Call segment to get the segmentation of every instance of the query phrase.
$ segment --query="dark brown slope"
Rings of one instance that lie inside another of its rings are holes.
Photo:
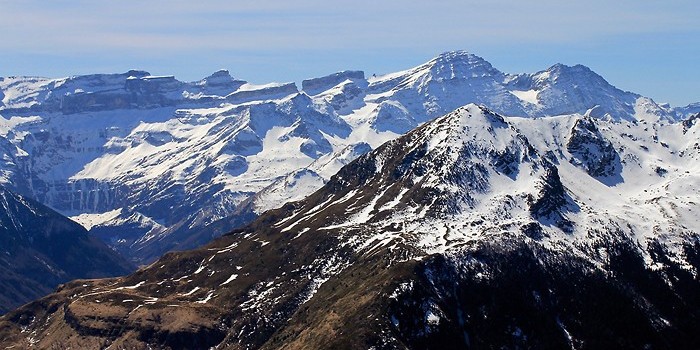
[[[78,278],[95,278],[122,275],[133,271],[133,266],[127,262],[98,240],[88,235],[84,228],[50,209],[34,201],[12,193],[0,186],[0,313],[4,313],[20,305],[43,296],[51,292],[61,283]]]
[[[304,200],[267,213],[248,226],[197,250],[170,254],[127,277],[67,283],[55,293],[12,312],[0,319],[0,345],[24,348],[128,348],[189,349],[194,348],[261,349],[525,348],[640,349],[697,348],[700,344],[696,330],[700,327],[700,282],[684,267],[668,258],[664,246],[651,244],[652,259],[663,268],[648,269],[638,246],[611,220],[608,232],[586,232],[587,228],[563,225],[567,231],[580,232],[588,243],[574,246],[547,239],[549,232],[567,233],[554,226],[545,226],[539,221],[560,224],[574,207],[553,164],[539,156],[503,119],[473,105],[420,128],[344,167],[325,187]],[[429,234],[407,224],[388,224],[391,214],[407,208],[415,208],[425,219],[441,225],[478,201],[478,196],[489,191],[494,170],[505,174],[524,173],[543,183],[524,196],[515,193],[506,205],[513,206],[519,195],[527,206],[528,225],[503,224],[504,218],[485,218],[462,223],[481,232],[479,237],[454,244],[449,231],[444,235],[450,246],[430,253],[422,248],[419,240]],[[517,135],[498,151],[477,140],[458,145],[457,158],[428,150],[431,133],[452,128],[454,120],[483,124],[487,131]],[[685,246],[689,264],[700,269],[698,239],[694,236]],[[443,182],[432,187],[424,182],[427,173],[439,173]],[[372,202],[371,218],[358,224],[351,224]],[[604,253],[607,258],[603,264],[590,256]],[[386,206],[401,192],[401,202]]]
[[[227,236],[199,250],[168,254],[154,264],[126,278],[104,280],[71,282],[52,295],[5,316],[0,333],[4,339],[21,338],[19,331],[23,326],[37,329],[42,338],[36,345],[40,348],[47,348],[54,345],[96,348],[108,343],[126,347],[145,347],[147,343],[157,347],[180,349],[209,347],[224,342],[233,347],[262,346],[297,312],[309,312],[299,307],[314,291],[314,280],[324,279],[330,262],[342,266],[352,257],[351,253],[338,248],[338,241],[331,235],[323,233],[303,235],[292,242],[293,234],[282,234],[277,230],[270,228],[267,222],[289,212],[293,206],[268,214],[248,229],[255,236],[245,232]],[[348,293],[349,306],[356,307],[363,303]],[[235,273],[238,277],[221,287]],[[197,303],[206,300],[211,291],[212,298],[205,303]],[[28,345],[25,339],[19,339],[23,347]],[[373,283],[371,298],[378,286]],[[207,266],[196,274],[204,262]],[[392,282],[391,277],[381,283]],[[271,242],[262,246],[262,242]]]

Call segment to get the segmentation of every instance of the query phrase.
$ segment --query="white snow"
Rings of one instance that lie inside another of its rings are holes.
[[[212,290],[213,291],[209,291],[206,296],[202,299],[196,301],[196,303],[204,304],[206,303],[214,297],[214,291]]]
[[[238,277],[238,274],[232,274],[228,279],[220,284],[221,286],[225,285],[234,280]]]
[[[428,310],[426,314],[426,322],[430,325],[439,325],[440,321],[440,317],[431,310]]]
[[[129,286],[120,287],[116,288],[116,290],[129,289],[135,289],[145,284],[146,281],[141,281],[135,285]]]
[[[103,213],[84,213],[74,216],[70,217],[70,219],[78,223],[84,227],[88,230],[95,226],[100,225],[115,219],[122,213],[122,208],[119,208]]]
[[[311,229],[307,227],[306,227],[302,229],[292,238],[293,240],[299,237],[303,234],[309,231]]]
[[[203,260],[200,264],[198,268],[193,272],[193,275],[196,275],[203,271],[206,267],[205,260]]]
[[[227,246],[222,249],[215,248],[209,249],[212,250],[217,250],[216,254],[226,253],[229,252],[238,246],[239,242],[235,242]]]
[[[539,105],[539,101],[537,100],[537,96],[539,92],[536,90],[529,90],[525,91],[515,90],[510,90],[510,93],[514,95],[521,100],[535,105]]]
[[[185,296],[189,296],[193,294],[202,288],[199,287],[194,287],[193,289],[186,293],[180,295]]]
[[[286,85],[285,83],[280,83],[272,82],[274,83],[262,84],[256,84],[246,83],[241,86],[237,91],[253,91],[266,89],[271,88],[280,87]]]

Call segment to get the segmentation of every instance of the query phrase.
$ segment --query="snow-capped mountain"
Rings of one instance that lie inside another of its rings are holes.
[[[289,84],[258,86],[242,83],[229,77],[228,85],[224,84],[221,71],[201,82],[187,84],[164,78],[136,77],[130,73],[117,76],[123,87],[94,92],[97,103],[78,104],[66,110],[67,102],[40,95],[34,97],[35,103],[21,102],[29,106],[26,116],[14,116],[4,120],[4,181],[23,193],[30,195],[77,220],[124,253],[145,259],[157,257],[177,244],[167,238],[200,227],[233,213],[238,204],[286,173],[310,164],[322,154],[332,153],[333,149],[326,137],[346,137],[352,129],[337,116],[322,114],[314,109],[311,99]],[[9,108],[0,113],[18,113],[18,102],[27,100],[9,96],[25,96],[15,92],[5,94]],[[223,97],[213,98],[200,92],[223,91],[225,86],[234,91]],[[152,255],[138,255],[152,244],[164,247]],[[179,109],[175,106],[198,105],[218,107],[199,109]],[[110,108],[128,98],[132,99],[120,108]],[[105,77],[69,80],[106,81]],[[147,105],[138,104],[143,100],[159,102]],[[8,85],[21,91],[16,84]],[[145,87],[135,83],[142,80]]]
[[[682,119],[686,119],[696,115],[700,114],[700,102],[696,103],[693,103],[683,107],[674,108],[673,111],[676,112],[677,116]]]
[[[18,77],[0,78],[0,153],[0,181],[17,192],[36,199],[81,223],[122,253],[141,263],[151,261],[171,249],[186,249],[224,232],[201,229],[222,222],[243,222],[290,199],[299,199],[321,187],[339,167],[361,154],[425,122],[467,103],[481,103],[504,115],[531,117],[585,112],[594,107],[593,117],[613,120],[670,121],[682,114],[677,110],[657,105],[650,99],[619,90],[583,66],[556,65],[539,73],[512,75],[501,72],[477,55],[461,51],[445,53],[422,65],[405,71],[367,78],[362,71],[346,71],[304,81],[300,92],[294,83],[256,85],[231,77],[227,71],[219,71],[197,82],[181,82],[170,76],[154,76],[142,71],[130,71],[123,74],[103,74],[56,79]]]
[[[52,292],[59,284],[78,278],[88,278],[109,277],[123,275],[133,271],[134,267],[124,259],[113,252],[104,243],[89,235],[83,227],[35,201],[13,193],[0,186],[0,284],[2,292],[0,294],[0,314]]]
[[[663,119],[673,119],[675,115],[650,100],[636,94],[619,90],[586,67],[579,65],[571,67],[559,63],[546,70],[532,74],[509,75],[499,71],[481,57],[461,51],[445,53],[421,66],[405,71],[384,76],[371,81],[369,91],[375,95],[371,100],[378,103],[373,123],[378,129],[405,132],[424,122],[446,113],[469,102],[487,105],[495,111],[507,115],[532,117],[582,113],[597,105],[602,115],[614,119],[634,119],[651,114]]]
[[[667,124],[641,121],[595,119],[595,109],[583,114],[541,118],[504,117],[483,106],[471,104],[425,124],[347,164],[320,189],[304,199],[267,212],[252,223],[197,250],[170,254],[128,277],[70,283],[52,295],[0,318],[0,338],[5,346],[69,347],[242,348],[553,348],[698,348],[700,243],[698,167],[700,126],[696,122]]]

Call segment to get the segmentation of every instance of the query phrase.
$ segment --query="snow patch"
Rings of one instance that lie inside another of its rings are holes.
[[[534,105],[538,105],[540,104],[537,98],[539,91],[535,90],[528,90],[524,91],[516,90],[512,90],[509,92],[521,100],[529,103]]]
[[[226,285],[227,284],[234,280],[238,277],[238,274],[232,274],[227,280],[220,284],[220,286]]]

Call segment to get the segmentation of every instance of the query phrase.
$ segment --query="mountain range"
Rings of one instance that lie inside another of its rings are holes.
[[[313,194],[263,213],[255,221],[195,250],[170,253],[127,277],[69,282],[50,295],[0,317],[0,344],[22,348],[168,348],[267,349],[290,348],[409,349],[474,348],[668,349],[700,347],[700,307],[700,245],[699,206],[700,126],[695,118],[673,123],[656,114],[637,114],[623,118],[605,117],[604,111],[594,107],[583,113],[538,118],[505,116],[484,105],[469,104],[421,125],[346,164]]]
[[[198,246],[290,200],[299,200],[323,186],[339,169],[355,158],[424,123],[468,103],[484,104],[495,112],[510,116],[537,118],[545,116],[588,113],[599,120],[657,123],[670,123],[686,119],[698,111],[695,105],[673,108],[637,94],[617,89],[587,67],[558,64],[534,74],[505,74],[480,57],[463,51],[446,52],[426,63],[404,71],[367,78],[362,71],[346,71],[303,81],[300,90],[294,83],[255,85],[233,77],[224,69],[196,82],[181,82],[170,76],[154,76],[136,69],[122,74],[99,74],[56,79],[29,77],[8,77],[0,79],[0,182],[15,192],[38,201],[75,220],[137,265],[148,264],[169,250],[182,250]]]
[[[121,74],[101,74],[55,79],[28,77],[0,77],[0,198],[3,206],[0,269],[0,314],[36,299],[0,318],[0,344],[10,347],[63,348],[337,348],[698,348],[700,240],[698,222],[698,103],[676,108],[615,87],[585,66],[556,65],[533,74],[505,74],[474,54],[457,51],[444,53],[426,63],[404,71],[367,78],[363,71],[344,71],[295,83],[255,85],[235,78],[223,70],[194,83],[134,70]],[[84,279],[128,274],[136,263],[143,267],[131,275],[107,279]]]

